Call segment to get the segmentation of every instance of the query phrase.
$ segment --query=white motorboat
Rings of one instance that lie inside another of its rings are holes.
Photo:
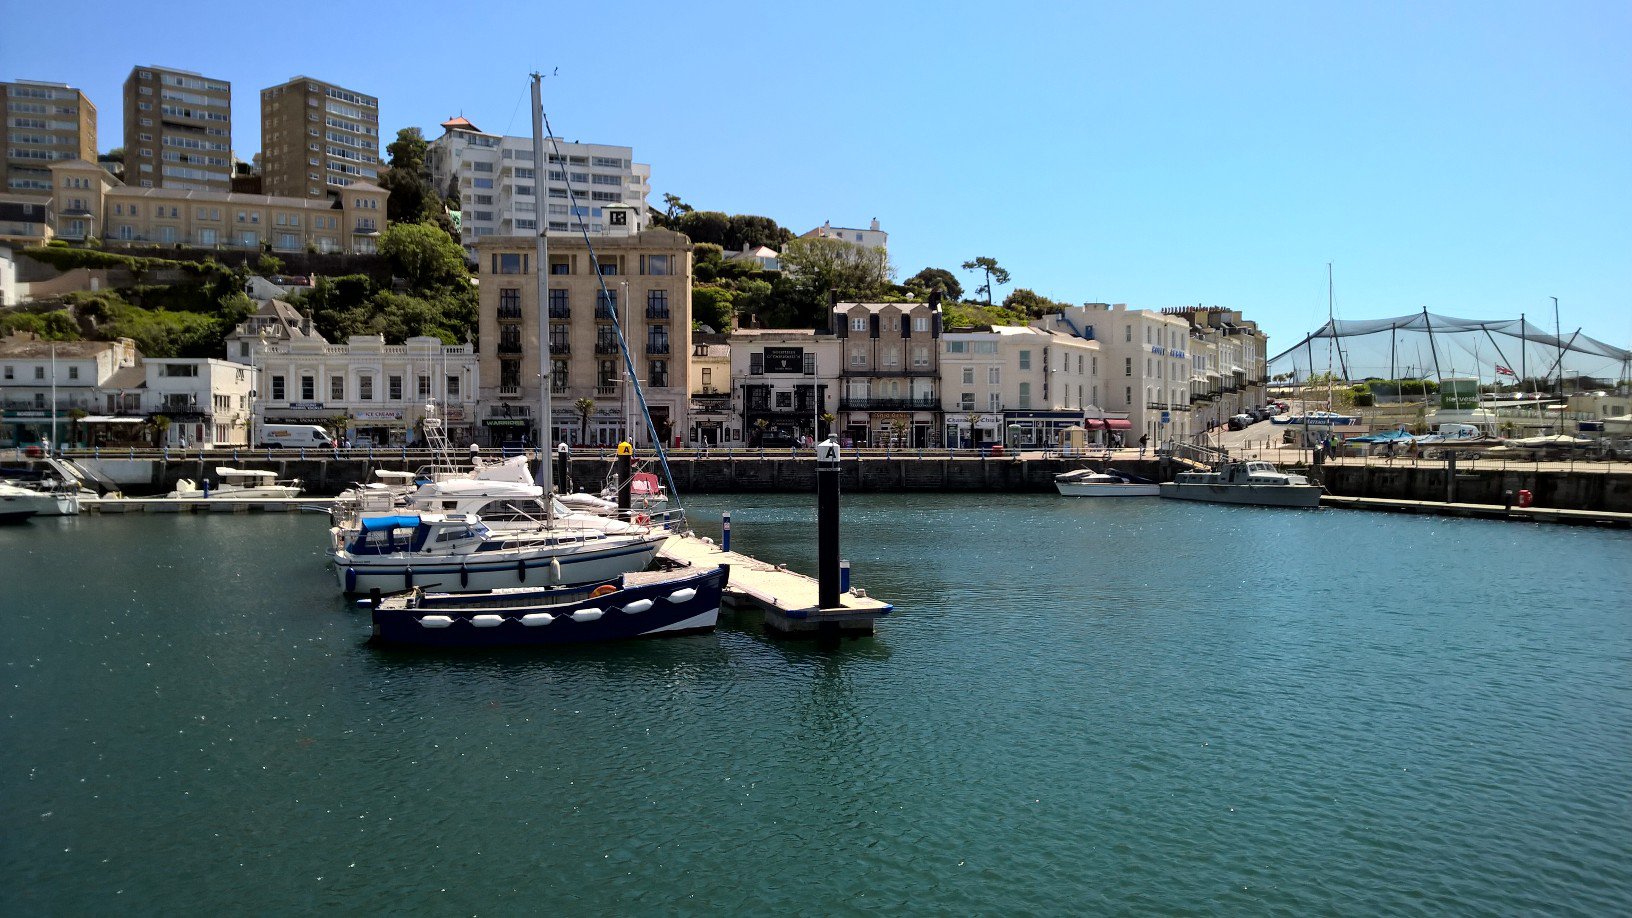
[[[165,496],[171,498],[197,498],[204,497],[224,500],[243,499],[286,498],[298,497],[302,492],[302,483],[297,479],[279,481],[274,471],[217,467],[215,471],[219,482],[213,486],[207,482],[203,488],[190,479],[178,479],[176,489]]]
[[[0,483],[0,515],[14,521],[23,520],[36,515],[59,515],[57,497],[51,494],[8,483]]]
[[[13,500],[21,500],[35,507],[34,514],[38,516],[71,516],[80,514],[82,496],[96,497],[95,492],[84,489],[73,483],[52,479],[44,479],[40,481],[4,481],[0,486],[11,489]],[[16,494],[17,490],[26,494]],[[38,499],[30,499],[31,494]]]
[[[1058,491],[1062,496],[1101,497],[1121,497],[1156,496],[1160,493],[1158,483],[1109,468],[1104,472],[1096,472],[1090,468],[1058,474],[1053,480]]]
[[[1215,470],[1184,472],[1177,475],[1173,482],[1160,484],[1160,496],[1164,498],[1244,505],[1313,508],[1319,507],[1322,489],[1304,476],[1279,472],[1271,462],[1257,460],[1227,460],[1220,463]]]
[[[665,529],[631,526],[617,533],[558,520],[554,526],[526,531],[495,531],[470,514],[428,514],[364,517],[356,529],[331,528],[331,555],[340,587],[347,594],[367,593],[375,589],[388,593],[421,587],[448,592],[476,592],[510,587],[572,585],[606,580],[649,566],[668,533]]]

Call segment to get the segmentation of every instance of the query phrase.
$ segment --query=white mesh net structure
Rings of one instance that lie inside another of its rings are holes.
[[[1294,382],[1329,372],[1343,379],[1475,378],[1505,383],[1570,378],[1610,385],[1627,378],[1632,361],[1632,351],[1601,342],[1576,331],[1557,335],[1525,320],[1469,320],[1425,312],[1389,319],[1331,321],[1268,361],[1271,378],[1290,374]]]

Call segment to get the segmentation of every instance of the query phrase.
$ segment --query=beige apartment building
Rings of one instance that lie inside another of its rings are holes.
[[[1240,311],[1219,307],[1196,307],[1165,308],[1165,314],[1182,318],[1189,324],[1194,348],[1203,358],[1192,384],[1196,413],[1195,432],[1203,431],[1213,424],[1221,425],[1245,408],[1263,405],[1267,399],[1267,337],[1252,320],[1244,319]]]
[[[839,303],[833,309],[835,335],[842,340],[843,365],[840,371],[843,383],[837,419],[841,435],[856,446],[930,447],[942,445],[942,415],[939,393],[940,374],[939,367],[942,314],[937,293],[927,301],[892,303]]]
[[[309,77],[296,76],[284,84],[261,90],[262,191],[268,195],[321,198],[353,184],[377,182],[380,165],[380,146],[377,98]]]
[[[387,191],[371,183],[346,187],[338,201],[180,189],[135,187],[119,182],[94,162],[75,160],[55,164],[51,170],[56,189],[53,204],[56,236],[78,242],[95,236],[110,244],[171,246],[288,252],[305,251],[363,254],[377,252],[377,239],[384,229]]]
[[[79,159],[94,161],[97,155],[97,112],[84,93],[66,84],[21,80],[0,83],[0,103],[4,109],[6,140],[4,156],[0,158],[0,194],[48,197],[53,193],[49,166],[56,162]]]
[[[163,188],[226,192],[231,190],[232,158],[231,133],[231,87],[228,81],[206,77],[196,72],[151,66],[134,67],[124,85],[125,182],[134,188]]]
[[[549,239],[547,317],[552,418],[547,441],[611,446],[627,435],[638,445],[651,444],[633,393],[624,383],[626,372],[614,325],[614,315],[621,326],[655,427],[668,445],[688,431],[691,336],[691,243],[683,234],[656,229],[594,239],[595,262],[584,240],[558,236]],[[534,236],[488,236],[475,241],[480,286],[481,412],[486,443],[538,442],[540,366],[538,280]]]

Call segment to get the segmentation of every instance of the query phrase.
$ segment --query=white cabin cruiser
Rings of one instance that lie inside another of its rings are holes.
[[[0,486],[8,496],[6,500],[9,507],[19,501],[32,507],[36,516],[74,516],[80,513],[82,498],[99,496],[94,492],[73,483],[50,478],[37,481],[21,481],[11,480],[0,482]]]
[[[1271,462],[1256,460],[1224,460],[1212,471],[1196,471],[1179,473],[1172,482],[1160,484],[1160,496],[1164,498],[1245,505],[1314,508],[1319,506],[1322,489],[1304,476],[1279,472]]]
[[[60,515],[57,496],[52,494],[23,487],[9,483],[0,483],[0,514],[12,519],[21,520],[33,516]]]
[[[648,566],[669,533],[661,528],[637,527],[611,520],[605,522],[626,528],[621,532],[564,524],[524,531],[494,531],[473,515],[424,513],[363,518],[355,529],[332,528],[330,551],[340,588],[347,594],[367,593],[375,589],[388,593],[422,587],[448,592],[475,592],[509,587],[570,585],[607,580]]]
[[[1157,496],[1159,492],[1159,483],[1108,468],[1105,472],[1096,472],[1091,469],[1081,469],[1056,475],[1054,481],[1058,492],[1064,496],[1102,497],[1129,496]]]
[[[224,500],[239,499],[286,498],[298,497],[302,492],[302,482],[297,479],[278,481],[275,472],[268,470],[240,469],[218,466],[215,470],[218,480],[218,484],[201,488],[191,479],[179,479],[175,490],[165,496],[172,498],[194,498],[205,497]]]

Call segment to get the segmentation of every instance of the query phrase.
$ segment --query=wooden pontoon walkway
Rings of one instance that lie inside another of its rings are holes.
[[[1632,513],[1578,510],[1536,507],[1505,507],[1501,505],[1426,501],[1322,495],[1321,506],[1379,511],[1508,520],[1622,527],[1632,527]]]
[[[835,632],[845,635],[872,634],[874,621],[894,610],[892,605],[854,590],[841,594],[839,608],[819,608],[819,585],[816,579],[736,552],[726,552],[717,544],[693,535],[676,535],[667,540],[660,552],[661,556],[702,568],[726,564],[732,567],[725,593],[725,604],[737,608],[757,609],[764,612],[766,628],[785,635],[816,635]]]

